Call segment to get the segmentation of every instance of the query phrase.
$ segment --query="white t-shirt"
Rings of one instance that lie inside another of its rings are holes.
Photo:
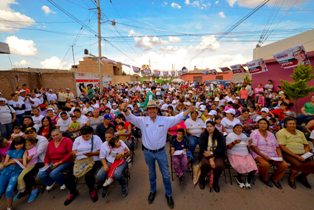
[[[239,143],[234,145],[232,149],[228,149],[227,152],[229,154],[237,155],[241,156],[245,156],[249,154],[247,147],[248,141],[249,139],[246,135],[242,133],[239,135],[236,134],[232,132],[233,133],[228,134],[228,136],[226,138],[226,143],[227,145],[238,139],[242,141]]]
[[[61,132],[65,132],[68,128],[72,121],[70,117],[69,116],[67,120],[64,120],[61,118],[58,119],[57,122],[56,126],[58,126]]]
[[[91,142],[92,144],[92,138],[87,141],[82,138],[82,136],[77,137],[74,142],[73,145],[72,150],[73,150],[77,151],[76,155],[76,159],[78,159],[78,160],[86,158],[86,156],[82,154],[84,154],[90,152],[95,152],[101,149],[102,141],[97,135],[93,135],[93,150],[91,150],[92,148]],[[94,161],[98,161],[99,160],[99,156],[93,156]]]
[[[15,113],[15,111],[12,107],[8,105],[3,105],[5,106],[0,106],[0,123],[3,124],[8,124],[12,122],[12,119],[11,112],[14,113]]]
[[[240,120],[236,118],[233,119],[235,120],[231,121],[226,117],[222,119],[221,123],[226,129],[227,133],[231,133],[233,131],[233,127],[237,124],[241,124]]]
[[[120,139],[120,142],[121,146],[117,148],[111,148],[108,144],[108,142],[104,142],[101,146],[100,153],[99,157],[101,158],[99,159],[103,159],[105,158],[108,162],[113,163],[117,154],[125,153],[124,152],[125,150],[129,150],[129,149],[126,144],[122,141]]]
[[[24,101],[20,100],[16,101],[11,100],[7,103],[13,107],[17,107],[22,108],[22,105],[25,104]],[[16,110],[16,115],[20,115],[25,113],[25,112],[24,108],[23,110]]]
[[[203,131],[203,128],[205,128],[205,123],[199,118],[195,119],[197,120],[195,121],[190,118],[189,117],[186,121],[185,119],[185,124],[187,128],[187,131],[192,135],[197,137],[201,137],[200,136]]]
[[[17,100],[20,100],[24,102],[25,104],[25,111],[31,111],[32,107],[31,105],[32,105],[29,99],[27,98],[25,101],[25,97],[19,96],[19,99]]]
[[[79,122],[81,127],[82,127],[88,122],[88,118],[84,115],[83,114],[79,117],[81,118],[77,118],[77,122]]]
[[[53,100],[53,101],[57,101],[57,95],[54,93],[50,93],[48,92],[46,93],[47,99],[49,102]]]
[[[32,116],[33,122],[34,122],[34,126],[36,130],[37,132],[42,125],[42,122],[41,122],[44,117],[45,116],[40,115],[38,116]]]
[[[31,98],[31,99],[34,103],[30,105],[33,107],[37,107],[41,104],[41,100],[39,98],[35,97],[36,98]]]

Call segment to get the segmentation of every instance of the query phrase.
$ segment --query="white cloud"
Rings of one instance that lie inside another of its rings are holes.
[[[209,8],[211,5],[212,4],[204,0],[196,0],[192,2],[191,5],[192,6],[203,10]]]
[[[169,38],[168,38],[170,43],[177,43],[181,41],[181,38],[179,37],[173,36],[169,36]]]
[[[163,40],[157,37],[151,37],[145,36],[143,37],[134,37],[135,44],[136,46],[141,48],[145,50],[149,50],[153,48],[155,46],[166,44],[169,42],[164,40]]]
[[[28,66],[32,63],[29,63],[27,60],[23,59],[21,61],[13,63],[15,64],[13,65],[20,66],[25,66],[23,67]]]
[[[226,17],[223,11],[222,11],[218,13],[221,18],[226,18]]]
[[[41,7],[41,10],[47,15],[53,13],[54,15],[54,12],[46,5],[45,5]]]
[[[216,36],[210,35],[208,36],[203,36],[201,37],[201,41],[197,47],[196,45],[196,49],[201,50],[214,50],[218,49],[220,45],[216,38],[214,37]]]
[[[185,4],[188,5],[190,4],[190,0],[185,0]]]
[[[218,5],[219,3],[219,1],[217,1],[219,0],[215,1],[215,5]]]
[[[7,37],[5,42],[8,43],[10,50],[11,53],[14,54],[26,56],[31,56],[36,55],[38,50],[37,49],[33,40],[29,40],[19,39],[18,37],[14,36],[10,36],[8,37]]]
[[[180,49],[176,46],[169,45],[169,46],[162,47],[161,46],[159,50],[163,52],[170,53],[176,52]]]
[[[255,7],[263,2],[262,0],[227,0],[228,4],[232,7],[236,4],[237,4],[242,7],[246,7],[251,8]],[[308,0],[286,0],[284,4],[281,5],[284,7],[290,7],[292,5],[297,4],[301,4],[307,1]],[[276,1],[269,1],[267,4],[267,5],[272,6],[278,6],[278,2]]]
[[[39,63],[41,64],[43,68],[52,69],[69,69],[69,65],[68,63],[63,61],[59,58],[55,56],[53,56],[51,57],[46,59]]]
[[[131,29],[128,34],[128,36],[134,36],[135,35],[135,31],[132,29]]]
[[[172,8],[176,9],[180,9],[183,7],[179,4],[174,2],[172,2],[171,5]]]
[[[10,6],[13,4],[17,4],[18,3],[14,0],[1,0],[0,3],[0,15],[1,19],[0,24],[0,32],[9,32],[17,30],[21,28],[25,28],[31,26],[35,21],[31,18],[19,12],[12,10]]]

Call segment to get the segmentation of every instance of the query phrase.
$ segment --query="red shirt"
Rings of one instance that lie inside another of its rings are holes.
[[[278,109],[272,110],[271,113],[275,115],[278,119],[280,121],[282,121],[286,116],[285,112],[280,108]]]
[[[53,140],[48,143],[45,159],[44,163],[47,164],[53,164],[60,161],[63,163],[72,161],[72,147],[73,143],[71,139],[64,137],[63,138],[58,146],[59,147],[55,147],[55,141]]]

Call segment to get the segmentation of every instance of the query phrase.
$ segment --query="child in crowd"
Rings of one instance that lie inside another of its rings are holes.
[[[25,134],[21,131],[21,127],[19,126],[15,126],[13,129],[13,133],[11,135],[11,142],[14,138],[22,136]]]
[[[36,138],[30,138],[25,141],[25,145],[26,151],[24,154],[23,159],[23,164],[25,167],[21,173],[18,177],[18,186],[17,188],[19,192],[16,196],[17,198],[19,194],[19,193],[23,193],[25,191],[25,187],[24,176],[33,169],[35,165],[37,162],[37,158],[34,158],[34,155],[35,157],[37,151],[36,146],[36,142],[37,142]]]
[[[72,138],[75,138],[79,136],[80,124],[77,120],[77,117],[74,115],[71,116],[72,121],[69,126],[68,129],[68,131],[72,133]]]
[[[222,117],[218,115],[216,116],[215,117],[215,126],[219,132],[221,132],[225,137],[227,134],[227,132],[225,128],[221,123]]]
[[[0,137],[0,171],[3,167],[3,163],[5,159],[7,151],[9,150],[11,143],[11,141],[9,141],[5,138],[4,137]]]
[[[275,134],[276,132],[280,130],[280,126],[279,126],[277,121],[276,118],[270,118],[269,121],[270,125],[269,128],[271,132]]]
[[[7,210],[13,210],[13,196],[14,192],[18,179],[19,174],[23,171],[22,165],[23,156],[25,151],[24,147],[25,145],[25,139],[22,137],[15,137],[12,142],[5,158],[4,165],[3,163],[4,167],[0,172],[0,198],[5,193],[6,200],[7,204]]]
[[[39,108],[33,108],[32,113],[33,111],[33,115],[32,117],[34,124],[34,126],[33,126],[36,130],[37,132],[42,125],[42,119],[45,117],[42,115],[40,115],[40,111]]]
[[[188,145],[187,141],[184,137],[185,135],[185,131],[182,129],[178,129],[177,134],[177,135],[172,142],[171,146],[171,150],[173,167],[174,171],[180,182],[182,182],[184,174],[186,171],[188,167],[188,159],[186,153],[187,153]]]
[[[118,137],[118,139],[123,141],[126,142],[126,141],[128,137],[128,136],[122,134],[128,133],[126,132],[128,131],[124,128],[124,124],[123,122],[119,122],[116,127],[117,131],[116,134]]]
[[[109,158],[111,158],[114,160],[112,164],[110,165],[107,178],[103,185],[104,187],[108,186],[114,181],[113,176],[116,169],[125,162],[125,160],[124,156],[129,153],[129,150],[126,144],[122,141],[117,138],[114,137],[109,140],[108,144],[110,148]]]

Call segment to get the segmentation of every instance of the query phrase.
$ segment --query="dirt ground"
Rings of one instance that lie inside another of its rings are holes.
[[[262,210],[268,209],[303,210],[309,210],[313,209],[314,189],[307,189],[297,182],[297,190],[291,189],[287,183],[287,176],[282,183],[283,191],[276,188],[269,188],[257,180],[251,190],[241,189],[233,182],[232,186],[229,181],[226,185],[224,177],[220,178],[221,193],[210,192],[208,187],[201,191],[198,186],[194,188],[190,174],[186,174],[184,182],[181,186],[176,178],[172,183],[175,205],[175,209],[182,210],[198,210],[214,208],[223,210],[234,209],[238,209],[243,210],[247,209]],[[120,185],[113,185],[110,190],[107,200],[102,198],[99,191],[99,199],[97,203],[92,203],[88,195],[87,189],[86,185],[82,183],[77,186],[80,192],[79,197],[68,206],[63,206],[67,191],[61,191],[57,188],[50,192],[45,192],[39,195],[38,199],[30,204],[26,203],[26,199],[14,203],[15,210],[67,210],[71,209],[80,210],[113,209],[155,210],[165,209],[169,209],[165,200],[161,176],[157,168],[157,175],[158,179],[157,186],[157,194],[154,203],[149,205],[147,201],[149,190],[148,172],[145,164],[142,151],[137,149],[134,164],[130,170],[131,174],[131,178],[129,181],[129,195],[122,199]],[[314,186],[314,176],[310,174],[309,181]],[[5,209],[4,204],[4,199],[1,199],[0,209]]]

